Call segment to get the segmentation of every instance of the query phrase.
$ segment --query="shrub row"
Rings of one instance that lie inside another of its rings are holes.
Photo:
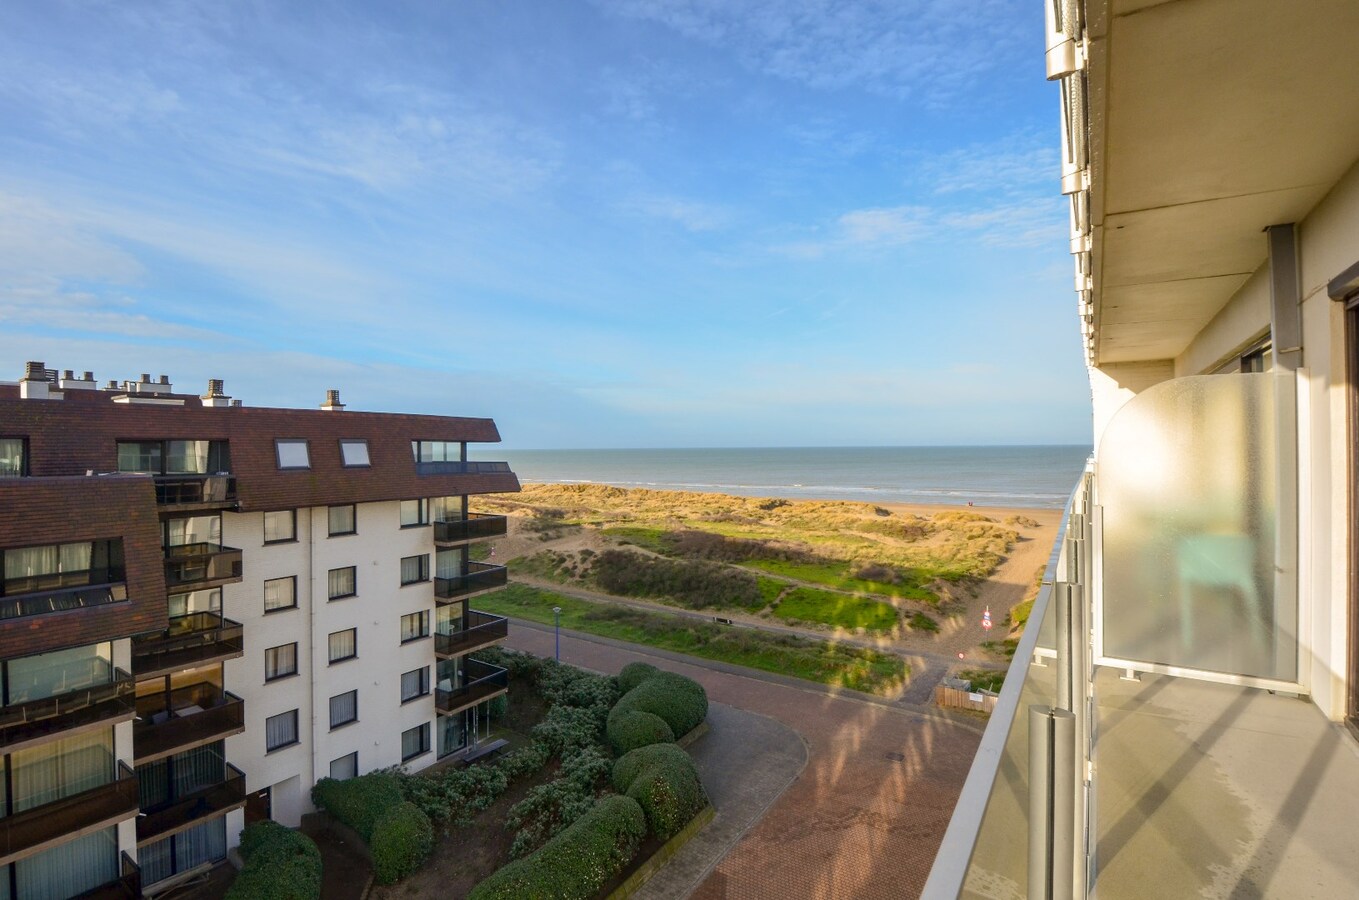
[[[375,877],[382,884],[392,883],[414,871],[432,851],[433,831],[430,818],[420,806],[406,800],[404,789],[411,777],[384,770],[345,780],[323,778],[312,788],[312,799],[316,806],[355,830],[368,845],[373,858]]]
[[[708,802],[694,763],[684,750],[673,744],[655,744],[630,751],[618,760],[613,767],[612,782],[615,789],[638,802],[644,812],[651,834],[662,840],[667,840],[679,832]]]
[[[314,804],[357,832],[371,846],[375,824],[387,811],[402,803],[404,798],[397,776],[389,771],[375,771],[356,778],[341,780],[321,778],[312,789],[311,796]]]
[[[478,884],[468,896],[468,900],[521,900],[528,898],[547,900],[589,900],[629,864],[646,834],[647,824],[642,808],[633,798],[615,795],[600,800],[584,815],[530,856],[511,862]]]
[[[381,884],[392,884],[414,872],[429,855],[433,847],[433,832],[430,820],[415,804],[405,801],[391,808],[378,819],[374,827],[370,848],[376,881]]]
[[[609,549],[601,553],[595,558],[591,571],[595,583],[606,592],[622,595],[668,598],[690,608],[736,608],[758,609],[765,605],[755,576],[747,571],[718,563],[699,560],[680,560],[646,555],[626,550]]]
[[[563,829],[578,819],[593,806],[599,784],[611,770],[611,763],[597,747],[584,748],[565,759],[556,779],[533,789],[508,812],[505,827],[515,834],[510,853],[512,858],[519,858],[539,848]]]
[[[617,756],[653,743],[672,742],[698,726],[706,717],[708,705],[705,690],[694,680],[675,673],[658,671],[640,678],[638,671],[628,672],[626,682],[636,684],[618,702],[608,714],[606,734]]]
[[[246,826],[241,835],[240,852],[245,864],[226,893],[227,900],[319,900],[321,895],[322,859],[316,844],[307,836],[272,821],[268,820]]]

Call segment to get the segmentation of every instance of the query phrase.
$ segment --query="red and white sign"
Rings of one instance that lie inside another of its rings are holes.
[[[991,615],[988,606],[984,612],[982,620],[982,627],[989,631],[992,627]]]

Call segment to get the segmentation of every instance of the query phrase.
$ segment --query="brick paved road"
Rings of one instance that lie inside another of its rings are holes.
[[[808,743],[809,764],[793,784],[692,895],[699,900],[864,900],[910,898],[920,893],[981,735],[970,725],[907,710],[762,679],[758,673],[736,674],[706,668],[701,660],[687,663],[653,657],[645,648],[606,643],[562,631],[562,660],[612,674],[632,660],[645,660],[701,681],[712,700],[773,717],[799,732]],[[552,632],[514,625],[507,646],[543,655],[553,654]]]

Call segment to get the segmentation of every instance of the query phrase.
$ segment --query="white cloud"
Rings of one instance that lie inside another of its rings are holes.
[[[621,205],[624,211],[673,222],[692,232],[703,232],[719,230],[728,226],[733,217],[732,211],[724,207],[670,196],[649,195],[635,197]]]

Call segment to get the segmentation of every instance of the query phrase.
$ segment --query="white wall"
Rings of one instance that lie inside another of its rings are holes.
[[[1098,450],[1100,440],[1108,423],[1127,402],[1147,388],[1175,377],[1174,362],[1169,360],[1110,364],[1089,370],[1092,394],[1094,447]]]
[[[1209,323],[1191,341],[1189,345],[1175,361],[1175,373],[1177,377],[1207,373],[1213,370],[1226,359],[1236,356],[1261,337],[1269,334],[1271,322],[1271,304],[1268,262],[1257,270]],[[1260,235],[1262,249],[1265,244],[1265,235]]]

